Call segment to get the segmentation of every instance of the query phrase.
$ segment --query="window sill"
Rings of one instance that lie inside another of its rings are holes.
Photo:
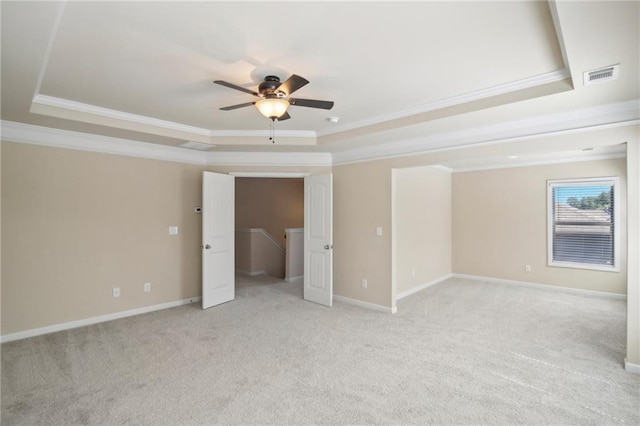
[[[580,263],[568,262],[549,262],[547,266],[553,267],[557,267],[588,270],[593,270],[605,272],[612,272],[619,273],[620,271],[619,266],[611,266],[591,264]]]

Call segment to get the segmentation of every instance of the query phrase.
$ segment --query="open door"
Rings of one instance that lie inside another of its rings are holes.
[[[208,172],[204,172],[203,177],[202,235],[202,308],[205,309],[235,299],[235,247],[234,222],[235,180],[234,176]]]
[[[304,178],[304,240],[304,299],[310,301],[331,307],[333,295],[332,286],[332,251],[333,247],[332,228],[332,174],[312,175]]]

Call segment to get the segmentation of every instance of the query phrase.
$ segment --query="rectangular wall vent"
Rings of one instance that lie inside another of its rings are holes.
[[[619,64],[614,65],[589,71],[583,73],[583,83],[585,86],[603,82],[608,81],[614,80],[618,78],[619,70]]]
[[[215,145],[203,143],[193,141],[189,141],[178,146],[180,146],[181,147],[191,149],[204,151],[212,148],[216,146]]]

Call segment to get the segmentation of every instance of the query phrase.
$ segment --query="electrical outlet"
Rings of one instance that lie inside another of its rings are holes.
[[[144,292],[150,292],[151,290],[151,283],[144,283]]]
[[[411,275],[411,277],[415,277],[416,275],[416,268],[412,268]]]
[[[531,272],[532,270],[531,265],[527,264],[525,266],[525,272]]]
[[[120,288],[118,287],[116,287],[112,289],[112,294],[113,298],[117,298],[120,297]]]
[[[363,277],[361,284],[362,288],[368,288],[368,283],[367,279],[364,279]]]

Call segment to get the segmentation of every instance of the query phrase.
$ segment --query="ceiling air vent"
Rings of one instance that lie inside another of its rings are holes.
[[[618,78],[619,70],[619,64],[601,68],[583,73],[583,83],[585,86],[594,84],[602,82],[614,80]]]
[[[180,146],[181,147],[191,149],[204,151],[215,147],[215,145],[204,143],[197,142],[193,141],[189,141],[178,146]]]

